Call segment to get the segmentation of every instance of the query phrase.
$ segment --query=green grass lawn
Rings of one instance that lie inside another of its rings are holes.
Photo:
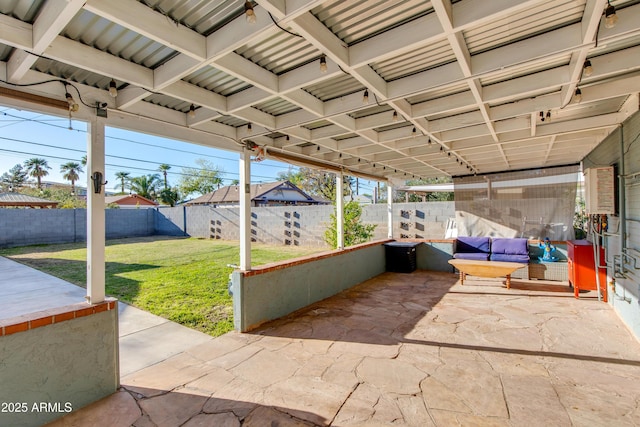
[[[232,300],[227,291],[229,276],[233,269],[226,265],[239,263],[239,247],[237,243],[203,239],[162,237],[155,237],[109,240],[106,247],[106,293],[139,308],[214,336],[230,331],[233,327]],[[0,250],[0,255],[7,257],[80,286],[86,288],[86,243],[73,244],[41,245]],[[321,249],[252,244],[252,266],[288,259],[321,251]]]

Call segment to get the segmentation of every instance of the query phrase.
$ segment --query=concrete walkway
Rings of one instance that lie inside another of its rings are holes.
[[[119,313],[120,358],[120,373],[122,377],[165,360],[195,345],[212,340],[212,337],[118,301]],[[85,301],[86,290],[63,280],[0,256],[0,319],[8,318]]]
[[[420,271],[410,274],[385,273],[342,294],[248,334],[231,333],[193,346],[159,363],[123,376],[121,391],[57,421],[52,426],[311,426],[318,425],[351,426],[640,426],[640,346],[609,306],[588,293],[577,301],[564,282],[514,281],[508,291],[501,280],[469,280],[461,287],[455,274]]]

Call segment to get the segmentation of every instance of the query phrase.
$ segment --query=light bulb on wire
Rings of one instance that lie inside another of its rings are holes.
[[[114,98],[117,97],[118,93],[115,80],[113,79],[112,78],[109,84],[109,95]]]
[[[608,2],[608,5],[605,10],[605,27],[609,29],[614,28],[618,21],[618,16],[617,16],[615,7]]]
[[[65,94],[66,101],[68,102],[69,110],[71,112],[76,112],[79,110],[79,106],[75,101],[71,94],[67,91]]]
[[[320,61],[320,71],[323,73],[327,73],[328,69],[327,65],[326,58],[325,56],[321,56]]]
[[[582,100],[582,93],[580,89],[578,87],[575,91],[574,98],[574,102],[576,103],[580,103]]]
[[[250,1],[245,1],[244,8],[245,12],[246,20],[248,23],[253,24],[256,22],[256,16],[252,5]]]

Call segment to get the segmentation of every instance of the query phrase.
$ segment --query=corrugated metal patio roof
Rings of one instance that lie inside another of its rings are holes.
[[[88,120],[96,115],[95,102],[107,104],[107,124],[235,151],[244,145],[257,145],[310,164],[384,180],[416,175],[423,178],[514,170],[524,167],[544,167],[576,163],[637,108],[640,89],[640,0],[613,0],[619,19],[617,25],[608,29],[603,14],[607,0],[500,0],[479,3],[472,0],[359,0],[251,1],[257,22],[246,22],[243,1],[165,0],[71,0],[64,2],[37,0],[8,0],[0,6],[0,56],[0,102],[5,105],[67,115],[65,111],[20,99],[20,93],[37,94],[53,100],[64,100],[65,87],[49,80],[60,80],[76,86],[84,101],[74,118]],[[119,91],[115,99],[108,91],[112,79]],[[587,58],[594,68],[591,75],[582,70]],[[568,149],[561,141],[568,138],[577,141]],[[326,58],[326,70],[320,70],[320,58]],[[581,103],[574,95],[577,88],[583,93]]]

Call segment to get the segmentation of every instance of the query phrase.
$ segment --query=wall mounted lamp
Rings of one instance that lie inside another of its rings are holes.
[[[92,174],[91,178],[93,182],[94,193],[96,194],[100,194],[101,192],[102,186],[104,186],[109,182],[107,181],[102,182],[103,178],[103,174],[97,171]]]

